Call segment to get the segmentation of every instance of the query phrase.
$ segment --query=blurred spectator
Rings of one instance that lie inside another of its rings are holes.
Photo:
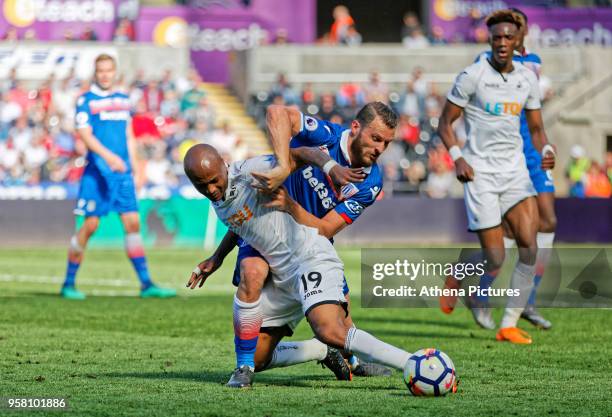
[[[447,44],[447,42],[444,36],[444,31],[442,27],[438,26],[433,26],[432,30],[431,28],[431,32],[430,43],[433,45],[442,45]]]
[[[150,80],[147,85],[144,89],[143,93],[143,97],[147,113],[148,112],[160,112],[161,104],[164,98],[164,94],[157,81],[155,80]]]
[[[359,84],[355,83],[346,82],[341,86],[336,95],[336,102],[339,107],[347,107],[351,106],[356,107],[362,107],[366,102],[366,97],[364,91]]]
[[[166,147],[162,142],[157,146],[153,147],[152,158],[146,161],[145,170],[145,177],[146,185],[163,186],[175,186],[177,183],[177,179],[174,175],[171,168],[172,168],[171,162],[166,157]]]
[[[289,43],[288,38],[288,33],[286,29],[284,28],[278,28],[275,34],[274,41],[273,39],[273,44],[278,45],[284,45]]]
[[[364,90],[366,102],[379,101],[384,103],[388,103],[389,90],[387,84],[381,81],[379,73],[377,71],[373,71],[370,75],[369,82],[364,85]]]
[[[35,41],[37,40],[37,36],[36,31],[32,28],[28,28],[24,33],[23,39],[26,41]]]
[[[172,70],[167,68],[164,72],[162,77],[159,83],[159,88],[160,88],[165,92],[172,90],[176,90],[176,83],[174,82]]]
[[[399,107],[401,114],[415,118],[419,119],[421,115],[424,104],[422,98],[418,95],[416,93],[414,89],[414,82],[411,80],[407,83],[406,90],[402,95],[399,103]]]
[[[351,16],[349,11],[347,7],[343,5],[337,5],[333,10],[333,15],[334,21],[330,29],[329,36],[329,42],[333,44],[341,43],[345,42],[345,39],[347,35],[348,29],[350,26],[354,26],[355,22]]]
[[[240,158],[244,153],[244,149],[240,146],[241,144],[237,135],[232,130],[228,122],[224,121],[219,129],[214,130],[210,138],[210,145],[214,146],[227,163]]]
[[[133,22],[126,18],[122,18],[118,23],[113,36],[113,42],[123,43],[130,42],[135,40],[135,32]]]
[[[325,120],[329,120],[334,117],[340,115],[336,109],[334,100],[334,96],[330,93],[326,93],[321,96],[321,100],[320,109],[318,115],[321,119]]]
[[[429,46],[429,41],[421,29],[418,28],[412,31],[411,35],[403,38],[402,42],[405,47],[417,49],[421,48],[425,48]]]
[[[81,35],[80,39],[84,41],[96,41],[98,40],[98,36],[94,30],[91,26],[88,26]]]
[[[442,162],[438,160],[430,160],[429,173],[424,188],[427,195],[431,198],[444,198],[449,196],[450,191],[456,180],[455,176],[453,171],[449,170],[447,166]]]
[[[9,42],[18,40],[18,36],[17,29],[13,27],[9,27],[2,37],[2,39],[1,40]]]
[[[405,42],[405,39],[412,37],[414,32],[418,30],[422,32],[422,27],[420,22],[417,16],[414,12],[407,12],[403,18],[403,25],[401,29],[401,34],[402,42]]]
[[[362,41],[362,37],[360,33],[358,32],[357,31],[354,25],[350,25],[347,29],[346,33],[341,42],[342,43],[349,46],[357,46],[361,45]]]
[[[303,106],[307,107],[316,104],[316,95],[312,88],[312,83],[305,83],[301,94],[301,101],[303,105]]]
[[[271,87],[269,94],[273,97],[277,96],[281,96],[283,100],[286,105],[292,105],[299,104],[299,98],[297,94],[293,89],[289,83],[284,73],[279,73],[276,81]]]
[[[610,198],[612,195],[612,185],[608,176],[604,170],[598,162],[592,161],[590,166],[584,178],[585,190],[585,197],[590,198]]]
[[[590,162],[588,158],[585,157],[585,151],[583,147],[579,145],[573,145],[570,151],[570,160],[566,168],[566,175],[569,180],[570,190],[570,196],[575,197],[584,197],[585,195],[584,178],[590,166]]]
[[[181,112],[185,112],[188,120],[193,120],[196,118],[192,114],[198,106],[201,98],[205,97],[205,94],[198,84],[194,84],[189,90],[184,93],[180,103]]]

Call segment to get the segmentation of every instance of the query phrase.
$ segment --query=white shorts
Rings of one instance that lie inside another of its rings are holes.
[[[501,224],[503,216],[513,207],[525,199],[537,194],[526,168],[508,173],[483,173],[475,172],[474,180],[464,184],[464,196],[468,220],[468,230],[475,231],[495,227]]]
[[[280,282],[273,276],[268,279],[262,291],[261,304],[263,319],[262,327],[279,327],[287,325],[293,330],[311,309],[322,304],[332,304],[345,305],[347,301],[343,293],[344,280],[343,265],[328,239],[322,238],[326,243],[318,246],[318,250],[307,262],[303,262],[290,285],[286,285],[286,280],[281,280],[284,285],[280,286],[274,282]]]

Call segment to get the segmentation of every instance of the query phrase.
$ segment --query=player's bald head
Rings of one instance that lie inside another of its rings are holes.
[[[187,176],[198,191],[213,201],[217,201],[223,197],[227,184],[227,169],[224,161],[214,147],[204,144],[197,144],[190,148],[186,154],[184,160],[184,169]]]
[[[210,171],[218,171],[224,167],[224,161],[214,147],[204,144],[198,144],[191,147],[186,154],[184,160],[184,170],[188,177],[193,178],[201,178],[210,174]]]

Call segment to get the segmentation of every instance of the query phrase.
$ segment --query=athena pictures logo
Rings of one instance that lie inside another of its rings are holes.
[[[46,22],[112,22],[115,18],[115,6],[110,0],[84,0],[80,1],[70,0],[5,0],[3,3],[3,13],[6,20],[11,24],[17,27],[26,27],[32,25],[35,21]]]

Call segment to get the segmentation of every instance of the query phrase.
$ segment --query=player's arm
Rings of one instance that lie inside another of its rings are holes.
[[[290,174],[292,166],[289,143],[292,137],[301,131],[301,114],[297,109],[279,105],[272,105],[267,108],[266,117],[266,122],[271,144],[277,161],[277,165],[269,171],[265,173],[252,173],[253,177],[261,183],[261,188],[270,191],[276,190]]]
[[[97,154],[102,157],[113,171],[118,172],[127,172],[127,167],[123,160],[117,155],[104,146],[93,134],[91,126],[85,126],[77,129],[77,133],[81,139],[82,139],[89,151]]]
[[[345,227],[348,223],[334,209],[327,213],[323,218],[319,218],[310,213],[306,210],[297,202],[290,197],[287,191],[284,187],[280,187],[273,195],[271,201],[264,205],[268,207],[288,212],[300,224],[318,229],[320,235],[331,238]]]
[[[330,155],[317,148],[311,147],[290,148],[291,164],[291,170],[292,172],[305,165],[313,165],[318,167],[330,177],[336,186],[343,186],[349,183],[356,182],[361,182],[366,178],[362,168],[351,168],[342,166],[330,157]]]
[[[133,173],[134,177],[136,177],[136,171],[138,167],[137,162],[137,147],[135,137],[133,133],[132,121],[130,119],[127,124],[126,131],[127,144],[128,148],[128,152]]]
[[[542,162],[541,166],[543,170],[550,170],[554,168],[555,164],[555,150],[553,145],[549,143],[544,127],[540,109],[526,109],[525,112],[527,122],[534,146],[542,155]]]
[[[447,100],[441,115],[438,128],[438,133],[442,141],[448,150],[455,163],[456,173],[457,179],[461,182],[467,182],[472,181],[474,177],[474,173],[472,168],[463,157],[461,150],[452,125],[463,113],[463,108],[449,100]]]
[[[197,285],[201,287],[209,276],[213,274],[222,264],[225,258],[234,248],[238,242],[239,236],[233,232],[228,230],[222,241],[211,257],[199,263],[192,273],[186,286],[194,289]]]

